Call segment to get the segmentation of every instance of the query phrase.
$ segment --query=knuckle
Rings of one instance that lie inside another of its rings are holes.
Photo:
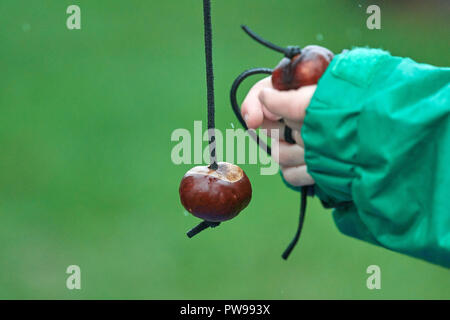
[[[302,120],[304,117],[304,111],[303,107],[301,103],[297,103],[293,106],[292,111],[292,118],[298,120]]]
[[[286,171],[282,171],[283,175],[285,181],[291,185],[295,186],[297,181],[296,181],[295,177],[291,174],[290,170]]]
[[[267,102],[268,97],[267,93],[265,89],[263,89],[259,91],[258,95],[258,99],[264,104],[268,103]]]
[[[282,165],[288,165],[292,163],[293,158],[292,153],[287,150],[285,149],[287,148],[281,148],[280,152],[279,153],[279,163]]]
[[[247,112],[249,107],[249,104],[247,99],[245,99],[241,105],[241,114],[243,114]]]

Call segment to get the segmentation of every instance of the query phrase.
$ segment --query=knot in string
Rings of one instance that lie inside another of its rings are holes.
[[[303,51],[297,46],[288,46],[285,51],[285,57],[291,59],[295,56],[301,53]]]

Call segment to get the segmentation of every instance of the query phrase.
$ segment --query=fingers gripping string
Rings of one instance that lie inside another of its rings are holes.
[[[245,71],[238,76],[233,83],[230,92],[230,100],[233,111],[235,115],[243,127],[248,130],[245,120],[242,117],[240,107],[237,101],[237,90],[241,84],[247,77],[258,74],[272,74],[273,70],[266,68],[253,68]],[[301,198],[299,220],[296,234],[282,255],[283,260],[287,260],[290,254],[298,242],[301,235],[306,211],[307,199],[307,195],[313,195],[313,187],[303,186],[301,189]],[[285,125],[285,133],[284,137],[286,142],[293,144],[295,144],[295,140],[292,137],[292,129]],[[255,135],[256,143],[271,156],[271,148],[262,141],[256,133]]]
[[[207,104],[208,126],[209,141],[210,155],[210,168],[214,170],[218,168],[216,155],[215,144],[215,112],[214,89],[214,79],[212,49],[212,35],[211,12],[211,5],[210,0],[203,0],[204,31],[205,51],[206,72],[207,94]]]
[[[203,0],[204,31],[205,53],[206,70],[207,98],[208,131],[209,135],[210,161],[210,168],[214,170],[218,169],[215,147],[215,112],[214,89],[214,79],[212,49],[212,35],[211,12],[211,0]],[[234,82],[230,94],[232,108],[236,116],[245,129],[248,130],[248,128],[240,113],[240,109],[236,97],[237,90],[242,81],[250,75],[259,74],[271,74],[273,70],[264,68],[258,68],[244,71]],[[309,187],[302,187],[301,198],[301,204],[299,222],[298,228],[294,238],[291,242],[288,247],[282,255],[283,259],[287,259],[293,248],[294,248],[300,237],[306,209],[306,198]],[[286,57],[291,58],[295,55],[302,51],[297,47],[282,48],[267,41],[258,36],[247,27],[243,26],[244,31],[257,41],[269,48],[284,53]],[[216,227],[220,223],[212,223],[204,221],[188,232],[188,236],[192,237],[208,227]],[[258,145],[262,146],[262,142],[256,134],[256,141]],[[267,146],[265,149],[268,154],[271,155],[271,149]]]

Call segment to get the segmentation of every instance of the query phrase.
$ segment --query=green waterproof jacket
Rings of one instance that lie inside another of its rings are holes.
[[[307,110],[301,133],[305,144],[305,158],[309,174],[314,178],[316,194],[326,206],[335,208],[333,212],[334,221],[341,232],[347,235],[446,267],[450,267],[450,68],[441,68],[415,62],[408,58],[395,57],[384,51],[376,49],[356,48],[336,56],[320,80],[317,89]]]

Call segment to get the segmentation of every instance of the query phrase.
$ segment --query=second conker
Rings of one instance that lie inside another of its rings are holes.
[[[290,58],[284,57],[272,73],[272,84],[275,89],[280,90],[286,90],[297,89],[303,86],[316,84],[325,71],[334,56],[331,51],[323,47],[314,45],[310,45],[303,48],[300,53]]]

